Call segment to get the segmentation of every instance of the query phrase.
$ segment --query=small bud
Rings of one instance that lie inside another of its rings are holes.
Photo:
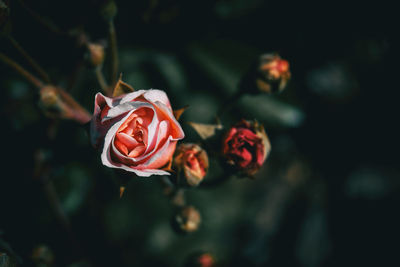
[[[216,261],[213,255],[209,253],[196,253],[188,258],[185,264],[185,267],[215,267],[216,265]]]
[[[180,209],[175,217],[175,221],[174,222],[179,231],[185,233],[191,233],[196,231],[199,227],[201,220],[201,216],[198,210],[196,209],[192,206],[186,206]]]
[[[32,255],[32,259],[36,264],[41,265],[48,266],[52,266],[54,262],[54,255],[50,248],[45,245],[40,245],[33,249]]]
[[[186,182],[189,186],[197,186],[203,179],[207,172],[209,164],[207,152],[199,146],[195,144],[187,143],[189,144],[180,144],[176,150],[173,162],[174,167],[178,172],[182,171],[185,178]]]
[[[280,92],[285,89],[287,84],[290,79],[291,75],[289,67],[289,62],[283,59],[277,54],[265,54],[260,56],[257,63],[250,69],[241,82],[242,89],[253,92],[256,88],[258,92],[271,93]]]
[[[101,5],[100,9],[100,13],[104,20],[109,21],[109,20],[113,20],[114,18],[117,14],[118,9],[116,4],[115,1],[111,0],[107,0]]]
[[[269,140],[263,126],[256,122],[251,122],[244,120],[242,120],[231,128],[226,134],[223,140],[223,150],[222,152],[228,164],[234,167],[245,174],[251,176],[255,174],[266,160],[271,148]]]
[[[88,51],[87,58],[88,61],[91,66],[95,67],[100,66],[103,64],[105,52],[104,51],[104,46],[100,44],[93,43],[89,43],[87,46]]]
[[[77,103],[68,93],[61,89],[51,85],[46,85],[40,89],[40,100],[39,104],[44,111],[46,115],[53,118],[72,119],[77,121],[83,124],[88,122],[91,118],[90,114]]]

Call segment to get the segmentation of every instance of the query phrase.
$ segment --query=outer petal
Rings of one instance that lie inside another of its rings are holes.
[[[130,102],[142,95],[147,91],[145,90],[137,90],[139,91],[135,91],[131,93],[129,93],[123,96],[120,102],[120,104],[122,104]]]
[[[172,110],[162,103],[158,101],[154,103],[157,111],[157,115],[159,116],[160,120],[166,120],[170,121],[171,125],[171,132],[172,140],[179,140],[184,138],[185,136],[184,132],[179,123],[175,118],[172,112]]]
[[[107,107],[110,108],[113,106],[113,99],[105,96],[100,93],[97,93],[95,97],[94,109],[93,116],[91,122],[90,128],[91,134],[91,141],[92,145],[97,146],[99,146],[100,141],[105,135],[110,125],[104,125],[101,121],[101,114],[102,110]]]
[[[171,141],[171,139],[168,139],[164,146],[159,149],[152,157],[150,157],[148,161],[141,165],[140,166],[140,167],[151,168],[160,168],[167,164],[168,162],[172,157],[176,147],[177,141]]]
[[[165,105],[171,110],[171,105],[166,93],[164,91],[156,89],[150,89],[145,92],[143,96],[144,96],[144,98],[150,102],[154,103],[158,101],[159,102],[163,103]]]

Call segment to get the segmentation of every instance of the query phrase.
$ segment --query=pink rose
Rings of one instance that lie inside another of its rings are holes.
[[[175,118],[168,98],[165,92],[154,89],[149,90],[141,90],[113,98],[107,97],[98,92],[95,97],[95,105],[93,117],[91,123],[91,140],[93,145],[97,147],[102,147],[101,159],[104,165],[113,168],[117,168],[132,172],[139,176],[162,175],[168,175],[169,173],[161,169],[171,161],[178,140],[184,138],[184,133],[179,123]]]

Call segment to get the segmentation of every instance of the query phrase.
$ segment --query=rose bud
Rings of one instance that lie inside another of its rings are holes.
[[[209,253],[197,253],[192,255],[186,260],[185,267],[215,267],[216,265],[216,261],[213,255]]]
[[[71,97],[68,93],[61,89],[57,87],[50,85],[45,85],[40,90],[40,99],[39,104],[40,106],[48,117],[56,118],[69,119],[74,120],[82,124],[88,123],[91,119],[90,114]]]
[[[104,51],[104,46],[100,44],[92,43],[88,43],[87,48],[88,52],[86,56],[86,58],[88,62],[91,66],[95,67],[99,66],[103,64],[105,52]]]
[[[230,129],[226,134],[223,140],[223,154],[227,161],[227,163],[233,166],[237,169],[248,175],[254,175],[259,169],[265,161],[269,153],[271,148],[269,140],[262,125],[260,125],[256,122],[251,122],[244,120],[242,120]]]
[[[190,186],[197,186],[203,179],[207,172],[209,164],[207,155],[206,151],[199,146],[195,144],[180,144],[177,149],[174,157],[173,164],[175,168],[179,172],[182,170],[187,184]]]
[[[31,256],[33,261],[39,265],[50,266],[52,266],[54,262],[54,255],[50,248],[45,245],[41,245],[34,248]]]
[[[141,90],[119,96],[113,98],[107,97],[98,92],[95,97],[95,106],[90,128],[92,144],[102,150],[101,157],[102,163],[108,167],[122,169],[129,172],[132,172],[139,176],[162,175],[170,175],[163,168],[170,163],[178,140],[184,138],[184,133],[179,123],[175,118],[168,98],[165,92],[153,89],[151,90]]]
[[[176,227],[179,232],[186,233],[190,233],[194,232],[198,229],[201,222],[201,217],[199,211],[192,206],[185,206],[179,210],[175,217],[174,223],[175,229]]]
[[[277,54],[265,54],[260,56],[257,63],[252,67],[244,77],[241,82],[241,86],[243,90],[248,90],[251,92],[256,88],[258,92],[273,93],[280,92],[284,90],[287,84],[290,79],[291,75],[289,67],[289,62],[283,59]]]

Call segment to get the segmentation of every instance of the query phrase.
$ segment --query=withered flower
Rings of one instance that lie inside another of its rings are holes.
[[[270,143],[263,126],[256,122],[251,122],[244,120],[242,120],[231,128],[226,134],[223,140],[223,154],[226,159],[227,163],[248,175],[254,175],[259,169],[265,161],[271,149]]]
[[[198,210],[192,206],[186,206],[182,208],[181,208],[177,214],[176,213],[174,224],[177,226],[178,230],[184,233],[191,233],[197,231],[200,225],[201,221],[201,216]]]

